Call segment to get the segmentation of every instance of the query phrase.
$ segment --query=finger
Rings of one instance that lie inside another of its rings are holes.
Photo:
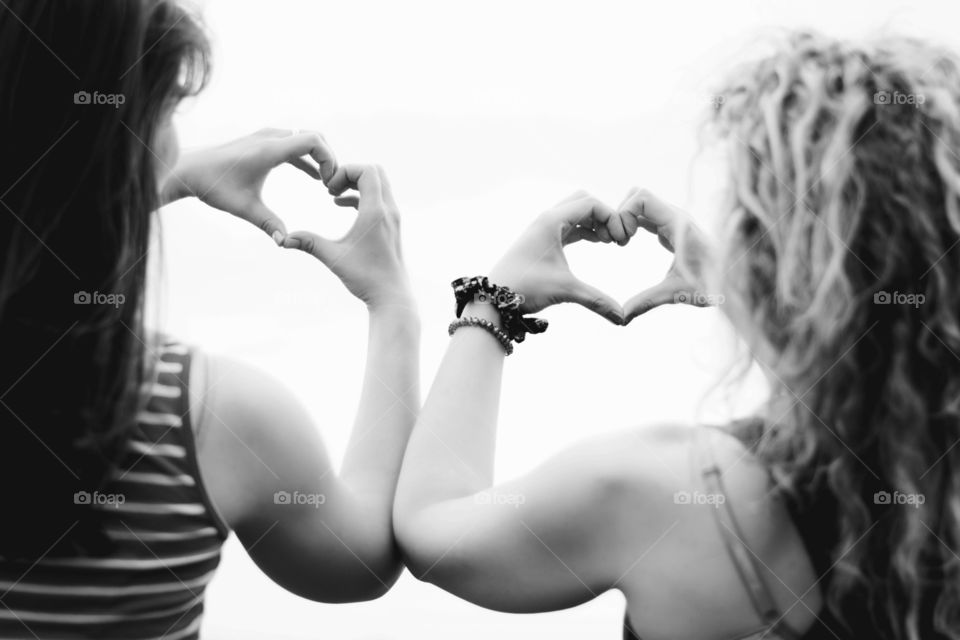
[[[360,200],[359,196],[353,195],[347,195],[345,196],[339,196],[334,198],[334,202],[339,206],[352,208],[357,209],[359,206]]]
[[[370,165],[345,165],[338,167],[336,172],[327,183],[328,191],[335,196],[339,196],[349,189],[356,189],[359,193],[361,200],[369,199],[374,202],[383,202],[380,172],[377,167]]]
[[[564,224],[563,228],[564,236],[573,226],[583,226],[594,230],[603,243],[613,240],[621,241],[627,238],[622,224],[611,225],[607,224],[612,218],[619,217],[614,209],[594,198],[588,196],[571,200],[553,209],[553,214]]]
[[[570,244],[584,240],[590,242],[598,243],[602,241],[597,232],[589,228],[578,226],[569,230],[564,236],[564,244]]]
[[[619,211],[623,211],[632,198],[633,198],[640,189],[637,187],[631,187],[628,191],[626,196],[620,203],[617,208]]]
[[[359,221],[385,215],[389,209],[384,200],[383,186],[380,178],[381,170],[376,165],[347,165],[340,168],[329,184],[331,193],[339,198],[348,189],[356,189],[358,199],[357,208]]]
[[[681,210],[662,200],[645,189],[637,189],[620,211],[626,212],[634,216],[637,221],[638,225],[654,233],[663,234],[669,242],[673,243],[674,236],[679,226],[683,221],[685,216]]]
[[[606,222],[607,229],[612,239],[620,246],[625,246],[636,232],[637,226],[635,220],[631,222],[632,216],[617,213]],[[624,201],[618,206],[617,211],[619,212],[635,190],[637,188],[633,188]]]
[[[604,225],[599,225],[594,229],[600,239],[602,243],[609,243],[613,241],[613,239],[609,230],[604,223]]]
[[[276,139],[274,143],[281,160],[289,162],[294,159],[309,155],[317,162],[322,179],[327,182],[337,171],[337,162],[334,154],[321,135],[315,132],[300,132],[287,137]]]
[[[636,234],[640,226],[635,216],[628,213],[621,213],[619,217],[626,233],[628,238],[633,238]]]
[[[577,225],[563,230],[561,237],[562,245],[565,246],[583,240],[600,243],[611,243],[612,239],[605,225],[600,225],[594,223],[586,225]]]
[[[624,313],[620,304],[610,296],[593,286],[579,280],[575,279],[571,293],[570,300],[600,315],[616,325],[622,325],[624,321]]]
[[[637,225],[637,229],[642,228],[652,233],[657,233],[656,225],[651,222],[644,219],[640,218],[636,212],[637,206],[632,202],[638,195],[641,190],[637,187],[633,187],[629,190],[627,195],[618,207],[622,218],[634,221],[631,223]],[[639,206],[642,212],[642,200]]]
[[[640,227],[636,217],[629,212],[625,211],[626,206],[630,200],[636,193],[639,189],[636,187],[630,189],[627,195],[616,208],[620,213],[620,217],[628,236],[632,238],[636,233]]]
[[[393,196],[391,184],[383,167],[379,165],[376,165],[380,179],[384,202],[395,211],[397,208]]]
[[[681,293],[675,281],[667,279],[631,298],[624,306],[624,323],[628,324],[637,317],[644,314],[653,309],[666,304],[674,304]]]
[[[297,231],[287,235],[283,240],[282,247],[288,249],[293,249],[305,252],[315,257],[325,264],[332,264],[335,243],[314,233],[305,231]]]
[[[286,236],[287,231],[284,223],[271,209],[260,201],[252,206],[243,218],[260,229],[273,239],[279,244],[282,238]]]
[[[612,238],[616,241],[619,246],[624,246],[628,244],[632,234],[628,234],[626,227],[623,222],[622,216],[614,214],[606,223],[606,227]]]
[[[304,172],[311,177],[318,180],[322,179],[319,167],[312,164],[302,157],[297,157],[287,161],[288,163]]]

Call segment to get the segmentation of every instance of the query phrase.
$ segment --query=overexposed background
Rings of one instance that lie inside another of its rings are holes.
[[[698,126],[708,109],[712,82],[772,29],[810,26],[837,35],[854,37],[892,31],[932,37],[955,45],[960,6],[952,1],[727,0],[723,2],[519,1],[452,2],[448,1],[198,0],[214,42],[215,74],[211,88],[177,116],[184,148],[223,142],[266,126],[322,131],[343,162],[376,162],[386,167],[404,217],[406,255],[424,318],[423,379],[425,393],[442,355],[452,311],[451,279],[484,272],[533,216],[576,189],[585,189],[616,206],[631,186],[644,186],[689,209],[709,227],[723,170],[711,153],[700,153]],[[336,460],[344,449],[359,393],[366,334],[365,311],[320,264],[303,254],[281,251],[256,230],[194,201],[179,203],[162,212],[162,280],[154,288],[163,329],[206,349],[230,353],[267,369],[294,389],[313,415]],[[497,465],[500,478],[514,476],[576,440],[604,431],[666,421],[721,419],[758,401],[760,385],[747,383],[740,402],[699,402],[731,357],[733,339],[717,310],[662,308],[622,330],[583,310],[565,307],[547,310],[551,331],[527,341],[507,363]],[[391,593],[374,603],[332,606],[312,603],[287,593],[264,578],[232,537],[209,594],[204,636],[210,640],[255,638],[420,639],[616,638],[620,632],[623,602],[614,592],[568,611],[531,616],[488,612],[405,575]],[[653,238],[638,236],[629,247],[577,246],[568,252],[574,271],[622,300],[660,279],[671,260]],[[332,204],[323,187],[284,167],[267,183],[266,200],[294,228],[308,228],[336,237],[349,227],[350,215]]]

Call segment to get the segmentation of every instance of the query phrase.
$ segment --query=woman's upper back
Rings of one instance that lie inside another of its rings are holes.
[[[0,637],[28,637],[163,638],[170,640],[197,638],[206,587],[219,563],[221,546],[229,531],[212,506],[199,474],[187,389],[191,353],[182,345],[169,343],[161,347],[146,407],[139,413],[119,465],[100,491],[63,496],[101,512],[104,529],[114,548],[107,556],[95,557],[58,554],[53,548],[37,561],[0,561],[0,589],[5,607],[0,610]],[[51,509],[56,505],[38,505],[37,509]]]
[[[819,618],[824,618],[821,573],[811,560],[806,540],[791,516],[795,513],[789,503],[771,491],[768,475],[741,442],[714,429],[654,428],[643,436],[646,471],[638,468],[638,487],[647,486],[635,495],[636,505],[630,509],[639,527],[650,527],[641,520],[655,518],[664,531],[655,546],[636,550],[643,559],[625,575],[619,587],[628,598],[628,622],[624,637],[646,640],[675,637],[734,640],[759,637],[771,640],[816,637]],[[665,509],[643,509],[643,500],[650,500],[650,473],[659,476],[663,493],[673,488],[673,504]]]

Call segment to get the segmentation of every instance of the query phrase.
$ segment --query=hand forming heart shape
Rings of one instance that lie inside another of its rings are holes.
[[[629,299],[624,305],[624,324],[628,324],[637,317],[659,306],[677,303],[703,307],[722,302],[722,297],[703,294],[684,272],[694,271],[690,278],[695,278],[708,256],[708,244],[702,231],[691,222],[685,212],[659,199],[647,190],[633,188],[620,208],[621,214],[633,216],[639,226],[658,236],[660,244],[674,254],[678,242],[682,238],[686,269],[679,269],[676,257],[662,281]]]
[[[263,129],[255,133],[219,146],[182,155],[167,182],[162,197],[165,203],[186,196],[195,196],[209,206],[227,212],[256,226],[280,243],[286,232],[284,222],[262,201],[262,189],[269,174],[280,165],[289,164],[301,170],[315,180],[330,181],[337,168],[336,160],[322,135],[316,132]],[[310,157],[316,164],[309,162],[305,157]]]
[[[490,274],[490,279],[498,285],[506,286],[525,295],[524,312],[533,313],[554,304],[565,302],[577,303],[617,324],[624,324],[662,304],[679,303],[706,306],[712,302],[712,297],[697,294],[695,286],[685,277],[675,261],[662,281],[633,297],[623,306],[603,291],[576,278],[570,269],[562,248],[580,240],[626,245],[641,227],[657,235],[664,247],[673,252],[676,240],[684,233],[684,250],[693,254],[687,256],[687,264],[698,265],[706,256],[706,244],[700,231],[690,223],[683,212],[655,197],[647,190],[633,189],[617,211],[583,192],[576,193],[537,218],[506,253]]]

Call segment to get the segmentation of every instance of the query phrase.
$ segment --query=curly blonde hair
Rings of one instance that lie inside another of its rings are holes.
[[[713,274],[726,298],[725,306],[777,388],[764,410],[764,427],[754,450],[770,468],[778,486],[800,500],[830,502],[836,528],[827,557],[832,568],[825,592],[827,606],[855,638],[960,639],[960,445],[960,325],[960,59],[949,50],[905,37],[879,39],[871,44],[853,44],[805,32],[789,34],[772,55],[737,70],[717,93],[711,125],[729,148],[730,192]]]

